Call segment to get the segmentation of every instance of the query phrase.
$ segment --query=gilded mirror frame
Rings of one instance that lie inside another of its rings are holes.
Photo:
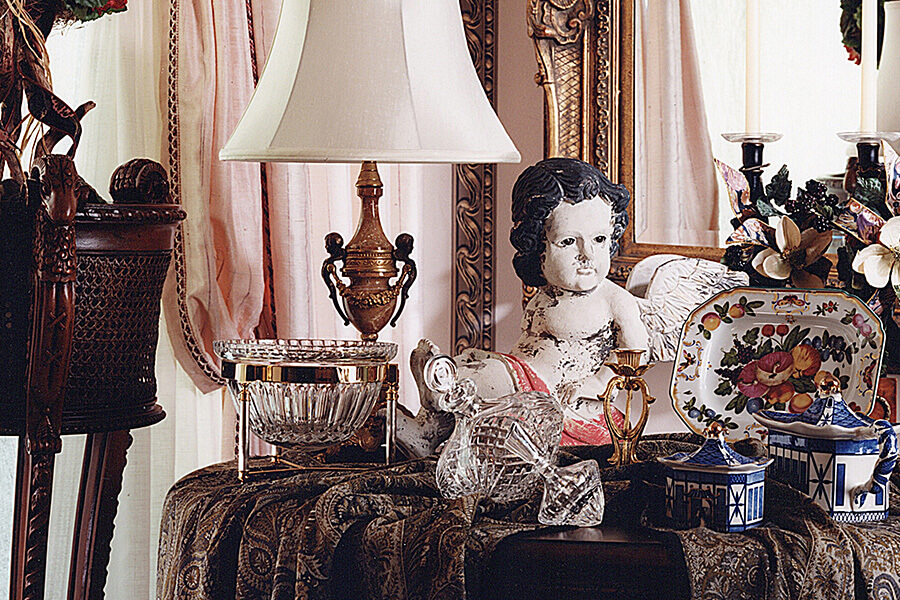
[[[454,166],[453,186],[454,190],[452,293],[451,341],[454,356],[467,348],[494,349],[494,306],[495,184],[496,164],[462,164]],[[494,105],[495,101],[494,73],[496,42],[495,0],[460,0],[464,28],[470,54],[489,101]]]
[[[529,0],[527,30],[534,43],[538,66],[537,82],[544,89],[544,153],[545,157],[562,156],[579,158],[595,165],[611,179],[633,190],[635,177],[634,126],[634,0]],[[619,255],[613,258],[609,278],[623,284],[637,261],[654,254],[667,253],[718,260],[724,251],[717,248],[642,243],[637,241],[634,227],[636,198],[628,206],[629,222],[620,244]]]

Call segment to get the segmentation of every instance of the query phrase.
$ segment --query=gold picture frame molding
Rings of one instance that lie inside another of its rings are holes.
[[[492,350],[494,346],[495,196],[496,164],[461,164],[454,167],[454,250],[452,274],[453,308],[451,326],[451,340],[454,355],[468,348]],[[496,0],[460,0],[465,34],[475,67],[490,102],[495,106],[495,90],[494,67],[496,63]]]
[[[578,158],[595,165],[614,182],[621,183],[633,192],[635,179],[634,108],[634,0],[529,0],[528,31],[534,42],[538,64],[538,83],[544,90],[545,157],[560,156]],[[636,241],[634,200],[628,206],[629,223],[621,240],[619,254],[613,258],[609,278],[623,284],[636,263],[648,256],[664,252],[719,261],[723,252],[721,248],[643,243]]]

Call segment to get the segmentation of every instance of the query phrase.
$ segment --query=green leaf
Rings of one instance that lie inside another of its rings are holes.
[[[715,395],[725,396],[729,395],[733,392],[733,388],[731,382],[727,380],[722,380],[714,391]]]
[[[711,335],[709,331],[705,329],[703,329],[702,333],[703,337],[707,340],[709,340],[711,339]]]
[[[758,337],[760,329],[759,327],[755,327],[746,331],[742,337],[742,339],[747,345],[754,346],[758,343]]]
[[[742,393],[738,393],[729,403],[725,408],[725,410],[731,410],[737,414],[741,414],[744,410],[749,399],[747,396]]]
[[[815,392],[816,388],[814,381],[809,378],[796,378],[792,377],[787,380],[793,385],[795,392],[800,393],[808,393]]]
[[[738,428],[738,424],[729,420],[724,423],[725,427],[726,427],[733,430]]]
[[[890,216],[886,213],[886,208],[884,204],[885,192],[881,179],[865,177],[867,178],[859,178],[853,196],[867,207],[884,217]]]
[[[754,356],[755,359],[758,359],[772,352],[773,352],[773,343],[771,338],[767,338],[757,349]]]
[[[727,367],[731,367],[738,366],[739,364],[737,353],[737,349],[732,349],[725,353],[724,353],[722,358],[720,362],[720,366]]]
[[[760,308],[764,305],[764,301],[752,301],[747,304],[747,307],[755,309]]]
[[[778,216],[776,215],[782,214],[774,209],[772,205],[768,201],[763,198],[759,198],[756,202],[757,212],[763,217]]]
[[[810,330],[809,328],[803,329],[801,330],[799,324],[791,330],[784,339],[782,343],[782,347],[784,351],[789,352],[795,347],[809,334]]]
[[[768,201],[778,205],[783,205],[790,197],[791,193],[792,183],[789,177],[789,172],[787,166],[783,165],[773,178],[769,184],[765,186],[765,195]]]

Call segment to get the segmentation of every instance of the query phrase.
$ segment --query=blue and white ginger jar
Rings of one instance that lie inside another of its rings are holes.
[[[682,528],[702,525],[721,532],[733,532],[742,531],[759,525],[763,519],[765,470],[772,461],[767,458],[750,458],[737,453],[725,443],[723,432],[714,424],[704,432],[707,438],[701,448],[692,453],[678,453],[656,459],[666,467],[666,516],[672,519],[676,527]]]
[[[796,414],[767,410],[760,410],[752,416],[768,429],[769,456],[773,458],[772,477],[808,495],[837,521],[854,522],[881,520],[887,517],[889,496],[889,477],[896,463],[898,451],[896,432],[890,423],[854,413],[846,404],[840,392],[840,386],[834,378],[826,378],[819,386],[818,395],[804,413]]]

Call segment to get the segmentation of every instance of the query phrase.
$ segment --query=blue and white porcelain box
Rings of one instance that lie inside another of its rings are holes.
[[[743,456],[731,449],[725,442],[721,431],[709,427],[706,432],[707,438],[701,448],[693,453],[679,453],[656,459],[666,467],[666,516],[672,519],[675,526],[681,528],[703,526],[722,532],[744,531],[761,523],[763,517],[764,499],[765,470],[772,460],[766,458],[756,459]]]
[[[897,441],[894,429],[888,421],[876,421],[851,411],[842,398],[838,383],[826,382],[820,385],[819,393],[805,412],[796,414],[761,409],[754,417],[769,430],[768,438],[769,456],[773,458],[772,477],[808,495],[838,522],[859,522],[885,519],[888,511],[888,481],[897,459]]]

